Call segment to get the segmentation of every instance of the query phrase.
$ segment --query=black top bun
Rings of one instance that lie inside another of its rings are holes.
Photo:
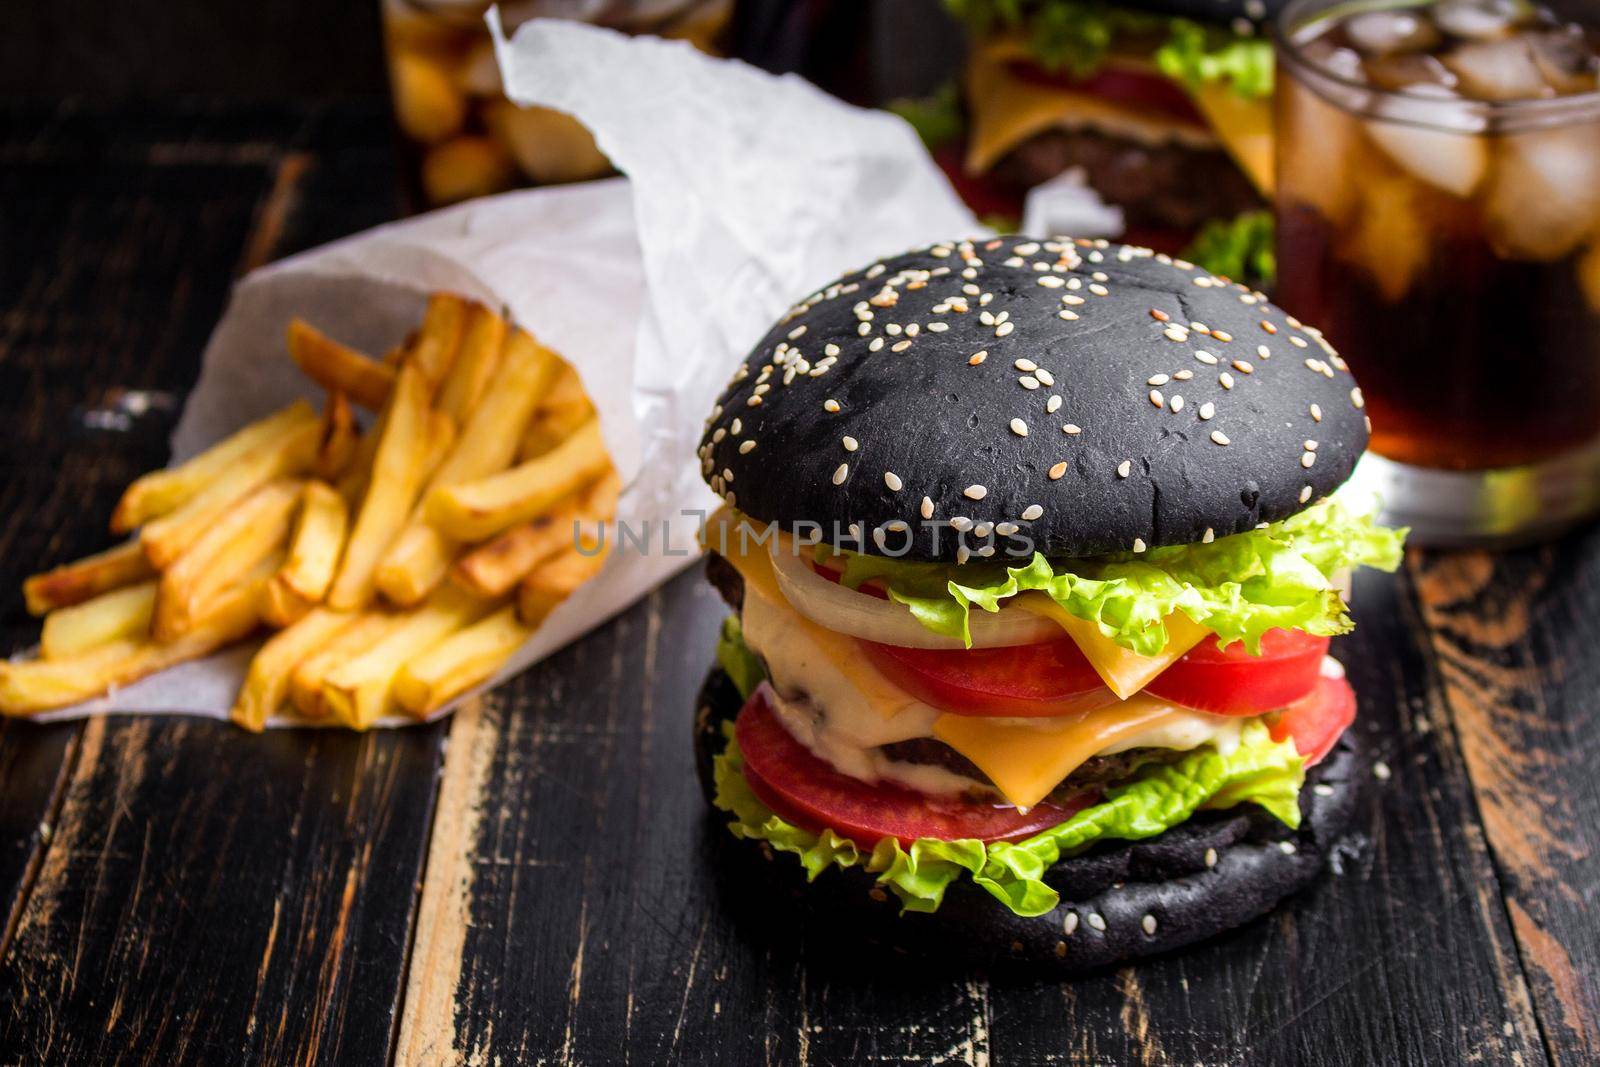
[[[973,242],[953,242],[894,256],[837,280],[790,310],[742,363],[714,409],[700,447],[701,468],[712,488],[750,517],[789,526],[814,522],[833,544],[915,560],[958,561],[984,548],[984,535],[1021,536],[1049,557],[1078,557],[1208,540],[1288,517],[1343,484],[1368,442],[1362,397],[1344,362],[1320,335],[1245,287],[1150,250],[1098,241],[1008,236]],[[1015,541],[999,548],[1027,554]]]
[[[1283,898],[1316,880],[1357,811],[1368,765],[1349,730],[1325,760],[1309,770],[1300,797],[1302,824],[1294,831],[1253,805],[1201,813],[1157,836],[1141,841],[1109,841],[1056,863],[1043,877],[1062,897],[1056,910],[1033,919],[1016,915],[968,878],[951,883],[937,912],[899,915],[899,903],[861,869],[827,870],[809,884],[797,859],[758,842],[734,838],[721,824],[726,815],[713,808],[713,845],[722,853],[721,875],[728,906],[756,938],[800,938],[816,949],[838,946],[858,966],[860,945],[867,944],[961,971],[975,964],[1015,963],[1065,978],[1177,949],[1243,924],[1271,910]],[[695,728],[695,750],[708,803],[712,797],[711,760],[726,744],[723,725],[737,714],[742,700],[726,675],[715,670],[701,693]]]

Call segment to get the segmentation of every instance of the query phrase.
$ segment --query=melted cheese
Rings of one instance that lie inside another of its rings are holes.
[[[1130,699],[1175,661],[1206,637],[1209,632],[1180,613],[1175,613],[1162,620],[1169,636],[1166,645],[1157,656],[1146,657],[1127,649],[1101,634],[1096,623],[1071,615],[1043,592],[1027,592],[1015,598],[1019,607],[1057,622],[1075,642],[1108,687],[1123,700]]]

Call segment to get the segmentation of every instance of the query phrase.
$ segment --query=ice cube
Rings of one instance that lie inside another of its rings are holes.
[[[1596,234],[1593,241],[1577,262],[1577,267],[1579,284],[1584,294],[1585,300],[1591,310],[1600,315],[1600,234]]]
[[[1530,22],[1537,14],[1535,7],[1529,0],[1443,0],[1431,9],[1432,18],[1438,28],[1452,35],[1470,40],[1483,41],[1497,40],[1507,37],[1519,26]]]
[[[1364,177],[1361,186],[1361,204],[1341,246],[1341,254],[1346,261],[1368,273],[1382,296],[1392,304],[1403,299],[1432,255],[1427,222],[1428,213],[1422,203],[1422,189],[1408,177],[1383,175]]]
[[[1528,38],[1534,61],[1552,90],[1563,95],[1595,91],[1597,87],[1597,76],[1600,72],[1600,61],[1582,29],[1574,24],[1565,28],[1532,35]]]
[[[1380,88],[1391,91],[1406,91],[1419,86],[1433,86],[1454,89],[1458,81],[1455,75],[1434,56],[1417,53],[1405,53],[1374,57],[1366,60],[1365,68],[1368,82]]]
[[[1470,43],[1459,46],[1443,56],[1443,61],[1460,79],[1459,87],[1464,94],[1476,99],[1494,101],[1535,98],[1552,95],[1527,40],[1521,37],[1499,41]]]
[[[1334,44],[1325,37],[1320,37],[1306,43],[1302,48],[1302,56],[1315,67],[1346,80],[1359,83],[1365,81],[1361,54],[1355,50]]]
[[[1551,261],[1571,253],[1589,234],[1600,233],[1600,122],[1504,135],[1499,141],[1487,180],[1484,207],[1489,238],[1499,254],[1514,258]]]
[[[1357,203],[1358,166],[1353,162],[1362,150],[1358,119],[1325,101],[1311,89],[1291,80],[1282,85],[1277,95],[1276,122],[1279,192],[1315,208],[1333,227],[1343,227]]]
[[[1373,119],[1364,124],[1368,136],[1406,173],[1460,198],[1469,196],[1482,178],[1488,162],[1487,140],[1471,133],[1420,127]]]
[[[1433,23],[1426,18],[1410,11],[1378,10],[1356,15],[1344,23],[1343,27],[1348,38],[1359,50],[1369,56],[1428,51],[1439,43],[1440,36]]]

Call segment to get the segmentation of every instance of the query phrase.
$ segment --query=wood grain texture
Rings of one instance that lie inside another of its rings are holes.
[[[1554,1062],[1591,1063],[1600,1057],[1600,928],[1593,914],[1600,883],[1600,835],[1595,816],[1600,810],[1600,725],[1595,694],[1600,691],[1600,619],[1586,606],[1600,586],[1600,533],[1589,530],[1546,548],[1494,556],[1484,553],[1430,554],[1413,558],[1411,570],[1482,822],[1504,885],[1505,903]]]

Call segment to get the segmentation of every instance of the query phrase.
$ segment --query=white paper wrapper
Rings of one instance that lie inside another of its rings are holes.
[[[505,42],[491,13],[503,77],[511,99],[570,111],[587,124],[627,179],[507,194],[388,225],[279,262],[244,278],[206,348],[201,375],[172,441],[178,460],[299,396],[317,395],[284,353],[286,324],[297,314],[343,341],[373,352],[386,351],[419,321],[426,291],[446,289],[500,308],[574,365],[596,403],[607,443],[626,484],[617,515],[637,532],[652,531],[647,552],[620,543],[601,574],[555,611],[494,682],[533,664],[618,612],[694,559],[695,513],[718,503],[701,482],[694,452],[704,417],[736,363],[789,305],[842,272],[903,248],[981,233],[907,125],[891,115],[847,107],[796,77],[774,77],[736,62],[709,59],[683,43],[630,37],[573,23],[533,21]],[[176,668],[44,719],[117,711],[226,716],[251,651],[245,648]],[[663,552],[663,524],[670,524],[670,555]]]

